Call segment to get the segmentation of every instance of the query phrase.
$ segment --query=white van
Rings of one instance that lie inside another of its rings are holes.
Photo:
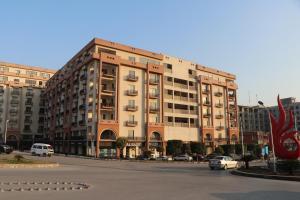
[[[54,151],[52,146],[48,144],[38,143],[36,143],[32,145],[31,150],[31,154],[34,155],[44,156],[48,156],[50,157],[53,153],[54,155]]]

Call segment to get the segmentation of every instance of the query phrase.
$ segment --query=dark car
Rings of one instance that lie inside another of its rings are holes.
[[[0,146],[0,153],[4,153],[9,154],[13,151],[13,148],[11,146],[2,144]]]

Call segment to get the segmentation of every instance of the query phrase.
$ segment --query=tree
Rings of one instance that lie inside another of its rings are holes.
[[[224,155],[229,156],[231,154],[233,154],[235,149],[234,150],[234,145],[228,144],[224,145],[221,145],[221,147],[222,147],[224,151]]]
[[[218,146],[217,148],[216,146],[214,153],[215,153],[219,154],[224,155],[224,151],[222,147],[223,146]]]
[[[190,143],[191,151],[192,153],[201,154],[205,154],[206,152],[205,145],[203,143],[197,142],[192,142]]]
[[[256,157],[252,154],[248,154],[244,155],[245,156],[241,159],[245,162],[246,169],[249,169],[249,162],[256,159]]]
[[[123,155],[123,149],[126,147],[127,143],[127,138],[125,137],[119,137],[118,139],[117,137],[116,144],[117,149],[119,149],[118,156],[120,159],[120,155]]]
[[[183,148],[182,152],[184,152],[186,154],[191,154],[192,153],[190,143],[185,143],[184,145],[183,143]]]
[[[247,147],[247,151],[251,152],[254,156],[259,157],[261,156],[261,151],[262,151],[260,146],[256,144],[248,144]]]
[[[157,152],[162,153],[164,152],[164,148],[162,146],[158,146],[156,149]]]
[[[169,140],[167,143],[167,154],[170,155],[178,155],[182,153],[182,149],[183,143],[181,140]]]

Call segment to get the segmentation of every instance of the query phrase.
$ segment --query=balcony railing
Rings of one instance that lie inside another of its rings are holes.
[[[203,92],[201,93],[205,94],[209,94],[210,90],[209,89],[205,89],[201,91]]]
[[[131,141],[143,141],[147,138],[143,137],[130,137],[130,135],[127,139]]]
[[[109,72],[102,72],[102,76],[106,78],[115,78],[116,76],[116,74]]]
[[[113,109],[114,105],[115,104],[101,104],[101,108],[104,109],[109,109],[109,110]]]
[[[127,105],[126,107],[126,111],[130,111],[133,112],[138,110],[138,107],[133,105]]]
[[[220,114],[215,116],[217,120],[218,119],[223,119],[224,117],[224,115]]]
[[[162,137],[150,137],[150,141],[162,141]]]
[[[19,95],[20,93],[20,91],[14,91],[14,90],[10,93],[13,95]]]
[[[189,127],[189,123],[181,122],[174,122],[174,126],[179,127]]]
[[[86,124],[85,120],[80,120],[79,123],[80,126],[85,126]]]
[[[216,130],[220,131],[224,130],[224,126],[218,126],[217,125]]]
[[[79,107],[80,110],[86,110],[86,105],[85,104],[81,104]]]
[[[224,94],[223,93],[218,91],[219,92],[215,92],[215,96],[220,97]]]
[[[150,106],[149,111],[151,113],[157,113],[159,110],[159,108],[154,106]]]
[[[210,101],[204,101],[203,104],[205,106],[210,106],[211,105]]]
[[[11,100],[11,104],[18,104],[20,102],[17,100]]]
[[[31,92],[30,92],[26,92],[26,96],[29,96],[31,97],[35,94]]]
[[[149,94],[149,98],[154,99],[158,98],[159,96],[159,94],[157,93],[150,92]]]
[[[31,101],[27,101],[26,100],[25,105],[33,105],[33,102]]]
[[[149,82],[149,84],[154,85],[160,84],[159,83],[159,79],[151,79],[150,77]]]
[[[127,90],[126,94],[129,96],[137,96],[138,95],[138,91],[136,90]]]
[[[130,127],[134,127],[137,126],[138,122],[137,124],[137,121],[133,121],[129,120],[130,121],[126,121],[126,126]]]
[[[211,115],[211,113],[204,113],[203,116],[205,118],[209,118]]]
[[[134,75],[129,74],[127,77],[127,81],[131,81],[134,82],[138,81],[138,77]]]
[[[25,123],[32,123],[32,120],[25,119],[24,122]]]
[[[215,106],[217,108],[222,108],[223,106],[223,104],[221,103],[216,103]]]
[[[30,110],[25,110],[24,113],[27,114],[31,114],[34,113]]]

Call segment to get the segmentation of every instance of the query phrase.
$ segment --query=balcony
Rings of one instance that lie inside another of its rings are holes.
[[[85,89],[81,89],[80,91],[80,95],[85,95],[86,94],[86,90]]]
[[[215,92],[215,96],[217,97],[221,97],[223,94],[224,93],[217,91],[219,92]]]
[[[228,95],[229,101],[234,101],[235,99],[235,95],[234,94],[230,94]]]
[[[25,105],[33,105],[33,102],[31,101],[25,101]]]
[[[205,138],[204,140],[205,146],[214,146],[214,143],[212,139],[210,138]]]
[[[151,78],[153,79],[150,78],[149,80],[149,84],[152,85],[158,85],[159,83],[159,79],[155,79]]]
[[[73,107],[72,110],[73,114],[74,113],[78,112],[78,107]]]
[[[77,122],[72,122],[72,126],[76,127],[78,124]]]
[[[137,96],[138,95],[138,91],[136,90],[127,90],[126,94],[129,96]]]
[[[80,126],[85,126],[86,124],[85,120],[80,120],[79,123]]]
[[[144,137],[130,137],[130,135],[127,139],[130,141],[145,141],[146,138]]]
[[[25,119],[24,122],[24,123],[28,124],[29,122],[31,125],[32,122],[33,121],[29,119]]]
[[[221,131],[224,130],[224,126],[217,126],[216,129],[217,131]]]
[[[203,92],[201,93],[205,94],[209,94],[210,90],[209,89],[205,89],[201,91]]]
[[[26,92],[26,96],[31,97],[34,95],[33,92]]]
[[[4,112],[3,111],[3,108],[0,108],[0,113]]]
[[[131,81],[134,82],[138,81],[138,77],[134,75],[129,74],[127,77],[127,81]]]
[[[159,96],[159,94],[157,93],[150,92],[149,94],[149,98],[152,99],[157,99]]]
[[[111,88],[103,88],[101,92],[101,93],[105,95],[105,94],[112,95],[115,91],[115,89]]]
[[[17,113],[19,111],[16,109],[10,109],[10,111],[8,112],[13,113]]]
[[[223,104],[221,103],[216,103],[215,106],[217,108],[223,108]]]
[[[211,113],[204,113],[203,116],[205,118],[209,118],[211,115]]]
[[[20,91],[13,90],[11,93],[13,95],[19,95],[20,93]]]
[[[117,74],[109,72],[105,71],[107,72],[102,72],[102,77],[109,79],[113,79],[117,76],[115,75]]]
[[[150,141],[153,141],[151,142],[156,141],[162,141],[162,137],[150,137]]]
[[[159,112],[159,108],[154,106],[150,106],[149,111],[151,113],[155,113]]]
[[[19,100],[13,100],[15,99],[11,100],[11,102],[9,103],[14,104],[19,104]]]
[[[137,126],[137,121],[133,121],[129,120],[130,121],[126,121],[126,126],[130,127],[134,127]]]
[[[79,107],[80,110],[86,110],[86,105],[85,104],[81,104]]]
[[[181,122],[175,122],[174,125],[176,127],[189,127],[189,123]]]
[[[220,114],[218,115],[216,115],[215,118],[218,119],[223,119],[224,117],[224,115]]]
[[[138,110],[138,107],[133,105],[127,105],[126,107],[126,111],[129,111],[134,112]]]
[[[28,133],[32,132],[31,129],[23,129],[23,132]]]
[[[80,76],[80,80],[86,80],[87,78],[87,74],[83,74]]]
[[[211,106],[211,102],[209,101],[204,101],[203,104],[205,106]]]
[[[105,103],[107,104],[101,104],[101,109],[104,110],[113,110],[114,106],[114,104],[109,104]]]
[[[229,109],[234,110],[236,109],[236,106],[231,104],[229,105]]]
[[[31,114],[34,113],[30,110],[25,110],[24,113],[27,114]]]
[[[0,89],[0,92],[1,94],[4,93],[4,89]]]

